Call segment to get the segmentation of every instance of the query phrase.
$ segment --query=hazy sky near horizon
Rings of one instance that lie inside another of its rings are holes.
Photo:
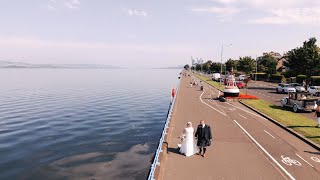
[[[320,1],[310,0],[177,0],[49,0],[30,0],[26,1],[12,0],[8,1],[2,0],[0,4],[0,60],[8,60],[35,63],[59,63],[68,64],[75,63],[106,64],[125,67],[149,67],[182,65],[191,62],[190,57],[200,57],[205,60],[220,61],[220,53],[222,44],[232,44],[232,46],[224,48],[224,61],[229,58],[238,59],[239,56],[258,56],[267,51],[274,51],[282,53],[302,45],[303,41],[307,40],[311,37],[315,37],[320,40],[319,30],[320,26]]]

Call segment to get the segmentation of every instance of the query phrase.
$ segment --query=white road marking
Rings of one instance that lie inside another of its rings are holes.
[[[312,160],[318,163],[320,163],[320,159],[316,157],[311,157]]]
[[[259,117],[263,119],[265,119],[265,118],[261,116],[254,113],[248,111],[239,107],[233,105],[227,102],[225,103],[241,110],[253,115]]]
[[[312,165],[300,156],[301,155],[296,154],[297,156],[305,162],[312,167],[314,167]]]
[[[299,161],[292,159],[289,157],[284,157],[283,155],[281,156],[282,160],[281,161],[285,164],[289,166],[291,166],[293,164],[297,166],[301,166],[301,163]]]
[[[264,131],[273,138],[275,139],[276,138],[267,131],[265,129]]]
[[[273,158],[259,143],[244,129],[235,119],[234,121],[250,139],[265,153],[279,168],[292,180],[296,180],[295,179],[282,165],[275,160],[275,158]]]
[[[230,109],[224,106],[220,106],[222,105],[219,106],[226,109]]]
[[[203,95],[205,91],[200,95],[200,97],[199,98],[202,103],[215,110],[225,116],[228,116],[226,114],[220,111],[206,103],[202,100],[202,95]]]
[[[237,114],[240,116],[246,119],[248,118],[240,114]]]

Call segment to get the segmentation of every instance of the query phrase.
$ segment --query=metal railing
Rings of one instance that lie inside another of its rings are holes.
[[[162,147],[168,129],[172,114],[178,92],[180,83],[180,79],[179,82],[175,92],[177,92],[176,93],[173,99],[171,105],[170,103],[169,109],[167,114],[167,118],[163,129],[161,137],[159,141],[159,142],[155,155],[153,162],[151,166],[148,178],[148,180],[155,180],[154,173],[155,175],[155,171],[157,168],[157,166],[160,166],[159,158],[160,154],[161,153],[163,152]]]

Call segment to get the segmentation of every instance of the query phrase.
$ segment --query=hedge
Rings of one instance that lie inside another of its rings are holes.
[[[251,73],[250,75],[251,79],[254,79],[255,77],[256,74],[257,76],[257,80],[266,80],[268,76],[266,73]]]
[[[312,82],[312,85],[320,85],[320,76],[311,76],[310,78]]]
[[[272,81],[279,82],[283,81],[281,82],[286,82],[286,78],[282,75],[277,74],[274,74],[270,75],[270,76],[269,80]]]
[[[305,79],[307,79],[307,76],[305,75],[297,75],[296,78],[296,82],[302,84]]]

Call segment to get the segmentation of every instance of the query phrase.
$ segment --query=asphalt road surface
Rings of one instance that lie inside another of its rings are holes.
[[[200,86],[190,87],[190,77],[182,77],[179,91],[175,108],[173,113],[169,136],[167,155],[165,162],[160,165],[161,169],[161,173],[160,179],[170,180],[173,179],[177,180],[218,179],[320,179],[320,152],[310,146],[281,128],[247,108],[236,102],[228,103],[215,100],[215,98],[218,94],[218,90],[206,84],[204,86],[204,91],[200,91]],[[211,125],[213,136],[213,144],[208,148],[205,159],[198,155],[187,157],[179,154],[177,146],[180,142],[178,138],[180,134],[185,126],[186,122],[191,121],[195,129],[200,120],[205,120],[206,124]]]
[[[265,101],[277,106],[280,106],[280,100],[283,98],[288,96],[288,94],[286,93],[276,93],[276,89],[277,83],[272,83],[261,81],[250,81],[248,85],[248,94],[254,95],[255,96]],[[314,117],[314,112],[304,111],[299,111],[298,114],[314,120],[315,121],[316,121],[316,117]],[[292,111],[292,108],[285,108],[282,110]],[[244,89],[239,90],[243,93],[244,93],[247,91]],[[212,77],[212,75],[206,74],[204,75],[207,77]]]

